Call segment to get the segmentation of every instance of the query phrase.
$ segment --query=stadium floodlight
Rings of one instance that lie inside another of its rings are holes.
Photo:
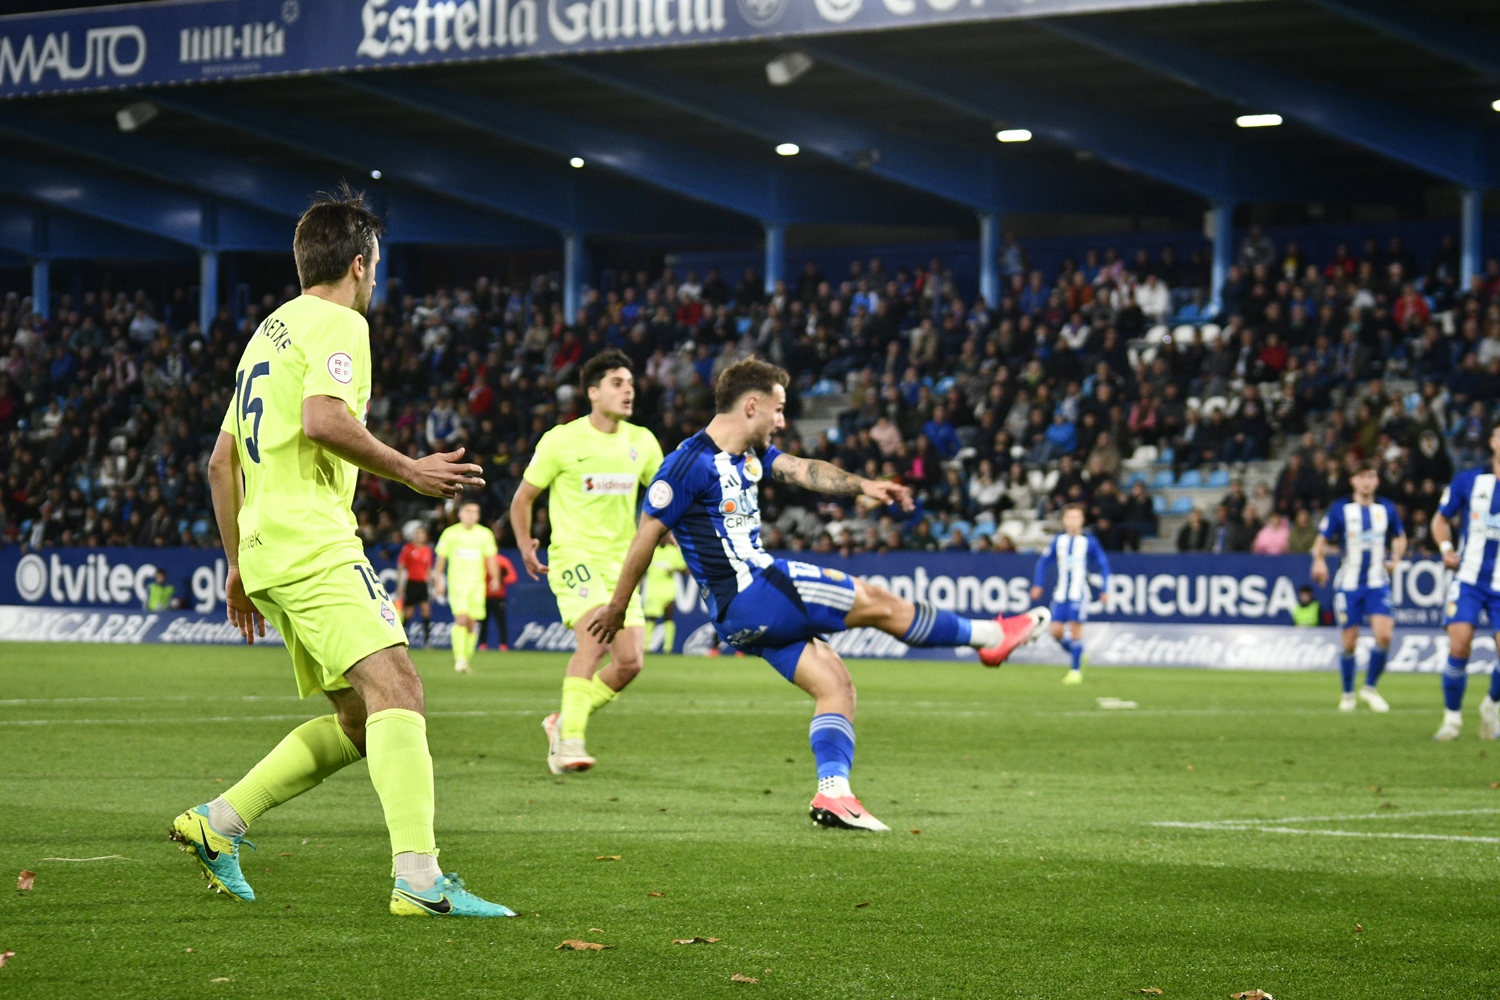
[[[1498,100],[1493,101],[1491,105],[1492,110],[1500,113],[1500,99],[1496,99]]]
[[[769,61],[764,68],[769,84],[777,87],[789,85],[814,67],[815,61],[805,53],[798,51],[783,54]]]
[[[1282,115],[1271,113],[1264,114],[1251,114],[1236,117],[1236,125],[1243,128],[1252,128],[1280,126],[1283,122]]]
[[[571,167],[575,169],[582,169],[585,165],[585,161],[582,157],[574,156],[569,161]]]
[[[372,169],[370,172],[370,177],[375,180],[380,180],[383,175],[381,170],[377,169]]]
[[[1025,142],[1029,141],[1033,138],[1032,131],[1025,129],[1005,129],[997,132],[996,135],[997,140],[1003,143]]]
[[[116,112],[116,122],[120,131],[128,133],[137,130],[159,115],[161,109],[151,101],[140,101],[128,105]]]
[[[784,142],[776,146],[775,150],[778,155],[785,156],[797,156],[800,152],[800,148],[796,143]]]

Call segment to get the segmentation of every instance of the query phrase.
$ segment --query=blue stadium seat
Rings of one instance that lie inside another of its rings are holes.
[[[1130,490],[1137,482],[1144,483],[1148,483],[1148,478],[1144,472],[1136,471],[1126,476],[1123,482],[1123,489]]]
[[[1174,475],[1171,469],[1163,469],[1155,474],[1151,482],[1152,488],[1159,489],[1172,487],[1174,483]]]
[[[1230,483],[1230,476],[1228,471],[1224,469],[1217,469],[1210,473],[1205,485],[1212,488],[1227,488]]]
[[[1158,457],[1157,464],[1171,465],[1175,460],[1175,449],[1168,447],[1161,449]]]
[[[1159,494],[1152,496],[1153,510],[1159,515],[1168,513],[1168,506],[1166,498]]]
[[[1190,514],[1194,508],[1194,503],[1191,497],[1178,497],[1172,503],[1168,511],[1173,514]]]
[[[1178,481],[1177,486],[1185,488],[1194,488],[1201,487],[1203,483],[1201,472],[1195,469],[1185,471]]]

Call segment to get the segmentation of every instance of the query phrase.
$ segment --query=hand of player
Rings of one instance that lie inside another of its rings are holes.
[[[1321,559],[1315,559],[1312,564],[1311,569],[1311,578],[1317,585],[1322,586],[1326,584],[1329,576],[1326,562]]]
[[[1043,592],[1043,588],[1039,586],[1033,586],[1030,590],[1030,597],[1033,602],[1039,601],[1041,599]]]
[[[237,566],[228,568],[226,579],[226,607],[228,620],[237,627],[248,644],[253,644],[257,635],[263,639],[266,635],[266,627],[264,618],[247,596]]]
[[[625,608],[617,608],[610,604],[604,604],[593,610],[586,620],[587,631],[603,644],[608,645],[624,626]]]
[[[912,511],[914,507],[911,490],[906,486],[890,481],[864,479],[861,484],[863,494],[887,505],[896,503],[905,511]]]
[[[1442,559],[1444,566],[1450,570],[1458,570],[1460,561],[1457,549],[1443,553]]]
[[[461,447],[452,452],[427,455],[415,462],[406,484],[417,492],[432,497],[454,498],[460,496],[466,487],[484,487],[486,481],[481,477],[482,467],[476,464],[460,462],[465,449]]]
[[[539,579],[549,573],[549,567],[539,561],[536,552],[538,545],[536,539],[532,538],[517,539],[518,547],[521,553],[526,570],[532,579]]]

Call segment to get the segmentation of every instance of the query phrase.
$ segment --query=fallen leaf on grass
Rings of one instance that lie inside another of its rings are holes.
[[[696,936],[692,938],[682,939],[674,939],[673,943],[679,945],[706,944],[716,943],[722,939],[715,937]]]
[[[592,933],[606,933],[604,929],[596,927],[592,927],[587,930]]]
[[[910,832],[913,835],[919,835],[922,831],[919,829],[911,829]]]
[[[576,939],[568,939],[557,945],[555,950],[571,949],[576,951],[589,950],[600,951],[614,947],[606,944],[587,942]]]
[[[730,978],[732,982],[755,984],[759,983],[759,979],[757,978],[745,976],[739,973],[735,973]]]
[[[652,892],[648,892],[648,897],[663,897],[665,893],[654,891],[650,891]]]
[[[1159,988],[1153,988],[1144,988],[1134,991],[1139,994],[1154,995],[1160,995],[1164,992]]]
[[[1357,922],[1354,929],[1356,933],[1363,933],[1365,930],[1361,924]]]
[[[1231,996],[1231,1000],[1274,1000],[1274,996],[1258,988],[1253,990],[1236,993]]]
[[[211,979],[209,983],[225,983],[233,981],[231,977],[217,977]]]
[[[1489,787],[1492,789],[1500,789],[1500,782],[1491,782]]]
[[[14,957],[15,953],[14,951],[7,950],[0,953],[0,968],[3,968],[10,958]]]
[[[870,902],[862,902],[855,904],[855,908],[865,908],[871,905]]]
[[[194,953],[194,948],[190,947],[185,948],[185,953],[191,954]]]
[[[594,858],[597,861],[609,861],[622,860],[622,855],[601,855]]]
[[[17,890],[23,892],[33,890],[36,876],[36,873],[30,870],[23,870],[18,874],[17,885]]]

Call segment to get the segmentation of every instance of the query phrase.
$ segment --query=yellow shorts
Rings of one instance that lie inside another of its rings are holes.
[[[619,562],[605,562],[569,555],[559,559],[555,554],[550,561],[547,579],[556,600],[563,625],[571,629],[592,609],[608,602],[615,589],[621,567]],[[643,627],[645,623],[639,592],[632,594],[626,613],[624,627]]]
[[[398,614],[368,560],[334,566],[292,583],[277,585],[249,595],[264,617],[282,636],[293,663],[300,697],[351,687],[344,676],[347,670],[371,653],[408,642]]]
[[[464,615],[474,620],[483,620],[486,616],[486,582],[482,577],[477,583],[461,581],[449,581],[446,594],[451,611],[454,616]]]

